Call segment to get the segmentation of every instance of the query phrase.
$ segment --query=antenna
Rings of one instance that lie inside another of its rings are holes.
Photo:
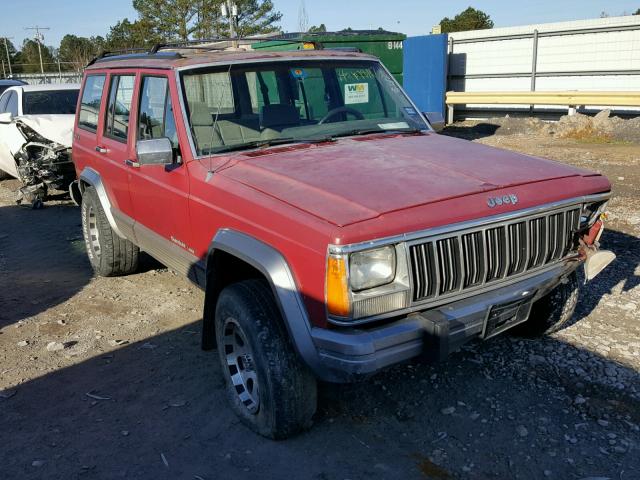
[[[50,27],[41,27],[37,25],[33,27],[25,27],[25,30],[35,30],[35,39],[38,45],[39,56],[41,69],[41,73],[44,74],[44,70],[43,63],[41,46],[44,41],[44,36],[41,32],[41,30],[50,30]]]
[[[298,13],[298,28],[300,32],[307,32],[309,27],[309,19],[308,14],[306,8],[305,0],[300,0],[300,3]]]

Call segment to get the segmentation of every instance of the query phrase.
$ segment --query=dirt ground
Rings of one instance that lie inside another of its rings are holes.
[[[354,386],[321,385],[319,409],[313,430],[285,442],[271,442],[247,431],[226,406],[216,352],[201,352],[199,345],[203,294],[187,281],[146,257],[140,273],[124,278],[94,278],[84,253],[78,208],[62,198],[37,211],[13,204],[17,181],[0,181],[0,479],[220,479],[283,478],[333,480],[374,478],[395,479],[639,479],[640,471],[640,144],[621,142],[589,142],[515,130],[504,133],[466,123],[451,127],[447,133],[604,172],[614,184],[615,195],[603,244],[618,255],[617,261],[584,289],[574,323],[565,330],[538,341],[505,336],[471,346],[443,363],[430,365],[419,361],[400,365]]]

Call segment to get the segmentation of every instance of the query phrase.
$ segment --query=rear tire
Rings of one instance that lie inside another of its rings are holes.
[[[522,336],[533,337],[550,334],[558,331],[564,327],[572,318],[576,308],[579,296],[579,282],[575,271],[566,278],[566,283],[561,283],[550,292],[533,304],[529,319],[525,322],[514,329],[514,333]]]
[[[104,277],[125,275],[133,273],[138,269],[139,248],[131,242],[118,236],[111,227],[102,206],[97,193],[94,187],[88,186],[83,193],[81,210],[82,216],[82,228],[88,257],[96,274]]]
[[[215,326],[218,351],[231,407],[245,425],[260,435],[274,439],[284,439],[310,427],[317,405],[317,384],[314,377],[295,352],[282,322],[281,317],[268,284],[262,280],[247,280],[227,286],[219,296],[215,314]]]

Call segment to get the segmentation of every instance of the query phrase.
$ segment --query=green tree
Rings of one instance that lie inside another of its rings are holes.
[[[62,38],[58,52],[58,58],[62,64],[62,68],[66,70],[72,70],[79,71],[86,66],[90,60],[100,53],[104,46],[104,39],[101,37],[93,37],[89,38],[76,36],[71,34],[67,34]]]
[[[150,25],[154,33],[169,40],[187,40],[197,28],[195,23],[198,3],[204,3],[211,0],[133,0],[133,6],[138,13],[141,20]]]
[[[9,59],[7,59],[7,55],[5,45],[5,38],[0,36],[0,63],[4,65],[4,70],[6,75],[10,74],[9,73],[8,60],[10,60],[12,68],[15,71],[13,67],[17,60],[16,56],[18,52],[17,51],[14,45],[10,40],[6,39],[7,45],[9,52]],[[2,72],[0,70],[0,75]]]
[[[327,29],[324,23],[323,23],[318,26],[311,26],[308,31],[308,33],[323,33],[327,32]]]
[[[640,8],[636,10],[633,14],[634,15],[640,15]]]
[[[40,72],[40,53],[38,43],[34,40],[30,39],[26,39],[23,44],[20,54],[20,61],[22,72],[29,73]],[[44,67],[44,72],[57,70],[57,63],[54,57],[53,49],[44,45],[41,45],[42,62]]]
[[[103,43],[103,49],[108,51],[119,50],[127,50],[139,48],[149,48],[149,47],[166,40],[166,38],[156,33],[148,20],[138,20],[131,22],[126,18],[110,28],[110,31]]]
[[[282,19],[282,14],[274,9],[273,0],[234,0],[238,10],[238,22],[237,35],[241,37],[246,37],[258,34],[273,33],[279,31],[278,22]],[[228,35],[229,29],[227,18],[220,18],[220,23],[215,30],[223,35]],[[218,5],[218,10],[223,0],[207,0]]]
[[[443,18],[440,22],[442,33],[446,33],[462,31],[488,29],[493,28],[494,24],[489,15],[479,10],[477,10],[469,6],[468,8],[451,19],[447,17]]]
[[[149,27],[153,35],[166,41],[177,40],[186,40],[194,38],[209,38],[228,35],[229,29],[229,19],[221,16],[221,6],[225,0],[133,0],[133,5],[139,15],[138,21]],[[275,10],[272,0],[233,0],[238,9],[237,27],[237,34],[242,37],[257,34],[274,32],[278,30],[277,23],[282,19],[282,14]]]

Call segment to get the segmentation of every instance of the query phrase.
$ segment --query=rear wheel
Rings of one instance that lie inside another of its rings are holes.
[[[85,189],[82,198],[82,228],[88,257],[95,272],[101,276],[112,276],[125,275],[136,272],[138,266],[139,248],[131,242],[118,236],[111,227],[100,202],[95,187],[90,186]]]
[[[573,272],[566,280],[533,304],[529,319],[525,322],[514,329],[514,333],[524,336],[533,337],[553,333],[563,328],[572,318],[576,308],[579,296],[579,283],[576,272]]]
[[[310,427],[317,403],[317,387],[315,378],[298,357],[286,333],[271,291],[264,280],[247,280],[228,286],[221,292],[216,308],[215,323],[217,346],[231,406],[242,422],[258,434],[275,439],[284,439]]]

